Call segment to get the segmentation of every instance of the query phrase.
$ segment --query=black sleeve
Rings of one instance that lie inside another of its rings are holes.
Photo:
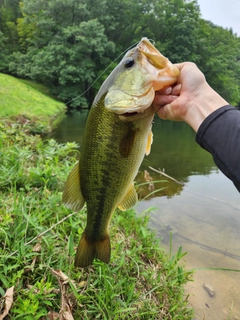
[[[196,140],[199,145],[203,148],[212,154],[214,160],[219,169],[232,181],[240,193],[240,111],[237,109],[229,105],[227,105],[215,111],[206,118],[203,122],[199,128],[196,136]]]

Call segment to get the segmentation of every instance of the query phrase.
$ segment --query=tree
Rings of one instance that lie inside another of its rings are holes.
[[[230,30],[224,29],[211,23],[210,21],[201,20],[201,27],[199,30],[199,39],[198,37],[199,44],[198,48],[200,55],[199,66],[205,75],[207,80],[212,87],[217,91],[230,103],[234,105],[238,104],[240,100],[240,38]]]
[[[230,102],[235,104],[240,101],[239,92],[239,39],[233,32],[214,25],[200,18],[199,7],[196,0],[83,0],[24,0],[19,4],[19,0],[0,0],[0,46],[2,50],[1,54],[0,69],[18,76],[30,78],[43,83],[49,87],[51,92],[66,102],[72,100],[69,105],[74,106],[90,103],[101,83],[107,76],[112,68],[118,63],[117,57],[123,55],[127,48],[136,43],[144,36],[154,40],[157,48],[174,63],[189,60],[195,62],[205,74],[210,84]],[[109,71],[102,75],[102,71],[110,64]],[[90,90],[80,96],[91,85]]]
[[[10,59],[10,54],[15,51],[18,51],[19,47],[18,43],[18,39],[17,26],[16,22],[19,15],[19,10],[18,6],[20,0],[0,0],[0,51],[1,49],[0,70],[2,72],[8,72],[8,63]]]
[[[19,53],[14,55],[14,60],[10,65],[10,70],[19,76],[25,76],[48,85],[52,94],[56,95],[60,99],[66,102],[75,98],[70,104],[72,106],[86,105],[86,99],[80,96],[92,83],[96,77],[97,69],[104,65],[106,58],[104,56],[105,53],[113,50],[113,43],[109,42],[104,32],[104,26],[96,19],[92,19],[85,21],[81,21],[85,16],[89,17],[90,15],[85,5],[79,3],[73,0],[67,0],[47,1],[41,0],[37,2],[28,0],[23,3],[22,10],[23,18],[19,20],[19,31],[21,30],[20,38],[25,40],[26,53]],[[91,90],[85,96],[89,101],[92,100]],[[28,27],[23,28],[25,22]],[[35,12],[39,12],[38,16]]]
[[[2,72],[6,72],[8,71],[9,57],[9,51],[7,47],[8,37],[7,39],[1,31],[0,32],[0,71]]]
[[[163,52],[167,55],[172,62],[177,62],[189,60],[193,61],[197,61],[197,38],[199,25],[200,13],[199,7],[196,1],[174,0],[163,0],[165,1],[158,2],[156,6],[156,13],[159,18],[159,23],[157,28],[156,38],[161,44],[163,48]]]

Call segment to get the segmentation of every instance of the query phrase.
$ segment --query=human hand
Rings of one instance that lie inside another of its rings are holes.
[[[156,93],[153,103],[156,112],[161,119],[165,119],[177,121],[186,121],[196,132],[200,125],[207,116],[215,110],[227,104],[229,104],[222,97],[209,86],[203,74],[194,63],[189,62],[185,62],[180,64],[176,64],[180,71],[180,75],[175,86],[171,87],[166,87]]]

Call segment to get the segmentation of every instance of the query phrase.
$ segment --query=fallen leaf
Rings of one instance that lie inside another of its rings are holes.
[[[65,282],[63,283],[67,283],[69,278],[68,277],[68,276],[64,274],[61,270],[57,270],[51,269],[52,273],[56,276],[58,277],[63,281]]]
[[[66,311],[62,312],[62,317],[59,319],[64,320],[74,320],[74,319],[70,310],[68,311]]]
[[[86,281],[82,281],[77,285],[80,287],[84,287],[86,285]]]
[[[37,243],[36,244],[33,248],[33,252],[41,252],[41,245],[39,242]]]
[[[53,311],[49,311],[49,313],[47,315],[48,318],[46,319],[51,320],[59,320],[59,313],[57,313]]]
[[[7,289],[7,290],[4,296],[5,300],[5,306],[3,314],[0,315],[0,320],[3,320],[8,314],[13,302],[14,286],[10,287],[12,288]]]
[[[51,269],[51,273],[52,272],[54,276],[56,276],[60,287],[61,295],[61,306],[59,314],[59,320],[74,320],[74,319],[71,312],[72,308],[72,304],[69,298],[69,296],[67,292],[69,287],[69,282],[75,286],[75,284],[70,280],[68,276],[64,274],[61,270],[57,270]]]

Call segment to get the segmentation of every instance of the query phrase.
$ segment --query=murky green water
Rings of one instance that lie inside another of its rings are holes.
[[[227,268],[240,270],[240,196],[231,182],[218,170],[213,161],[211,155],[199,147],[195,141],[195,133],[186,124],[163,121],[157,118],[153,127],[154,140],[151,153],[143,162],[137,179],[140,183],[144,181],[144,170],[148,171],[153,180],[166,179],[153,171],[148,167],[164,169],[165,173],[173,177],[185,185],[179,184],[170,180],[164,183],[155,184],[155,189],[165,187],[164,191],[160,191],[140,202],[136,209],[140,213],[151,207],[151,226],[157,230],[157,234],[162,240],[162,245],[169,251],[169,236],[171,231],[173,238],[173,251],[177,251],[180,245],[188,253],[185,260],[187,268]],[[235,272],[204,270],[198,270],[195,275],[194,282],[189,283],[186,290],[190,295],[190,302],[196,310],[196,319],[218,320],[233,319],[240,319],[240,272]],[[88,112],[74,112],[67,115],[55,131],[50,135],[60,142],[75,141],[81,146],[82,136]],[[214,297],[210,297],[203,287],[204,282],[210,285],[216,293]],[[149,192],[147,188],[139,187],[140,198],[146,197]]]

